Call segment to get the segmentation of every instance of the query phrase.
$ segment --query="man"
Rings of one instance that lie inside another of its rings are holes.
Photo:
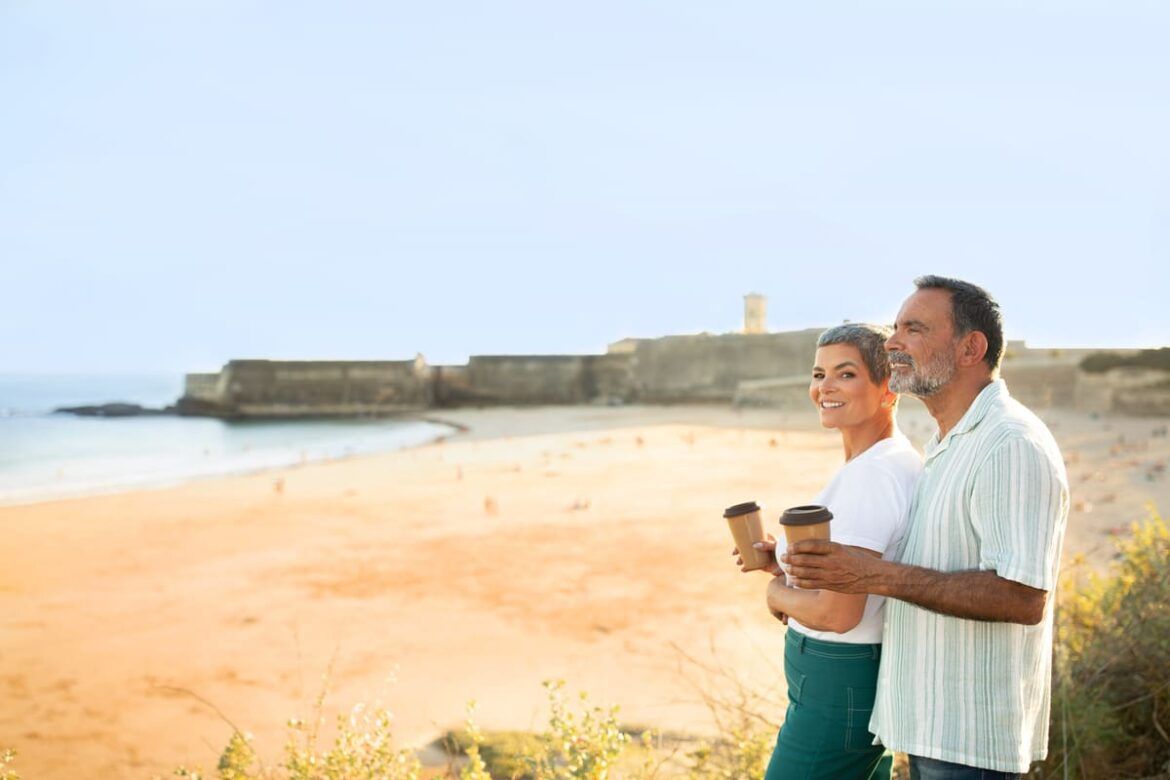
[[[938,432],[925,449],[925,469],[917,488],[898,562],[861,555],[835,543],[811,541],[792,544],[785,558],[799,587],[887,596],[882,658],[871,730],[889,749],[909,753],[912,779],[1017,778],[1047,752],[1053,628],[1053,598],[1068,510],[1067,479],[1059,449],[1042,421],[1010,397],[998,371],[1004,348],[1000,307],[982,287],[952,279],[928,275],[914,281],[918,289],[904,302],[886,347],[891,365],[891,389],[920,397],[938,424]]]

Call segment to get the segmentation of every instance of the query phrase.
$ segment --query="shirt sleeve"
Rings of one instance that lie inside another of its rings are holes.
[[[880,467],[867,464],[868,468],[858,469],[839,485],[827,505],[833,516],[830,526],[831,540],[844,545],[860,547],[883,554],[896,542],[908,511],[909,500],[895,475]]]
[[[1064,513],[1068,498],[1067,488],[1049,456],[1038,443],[1024,437],[1014,437],[1000,444],[978,468],[974,476],[971,503],[972,524],[979,541],[980,570],[995,570],[998,576],[1046,591],[1054,590]]]

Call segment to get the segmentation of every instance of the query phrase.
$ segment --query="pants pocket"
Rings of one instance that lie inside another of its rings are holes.
[[[874,750],[874,736],[869,730],[869,724],[873,710],[876,688],[872,687],[847,687],[846,692],[846,706],[844,716],[844,749],[849,750]]]
[[[791,672],[787,675],[788,681],[788,690],[787,694],[790,705],[799,707],[802,704],[803,690],[806,679],[806,675],[796,672]]]

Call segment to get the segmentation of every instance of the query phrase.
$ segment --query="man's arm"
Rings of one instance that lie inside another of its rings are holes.
[[[978,570],[946,572],[877,559],[834,543],[816,540],[793,543],[782,560],[791,566],[790,581],[801,588],[831,590],[843,593],[872,593],[902,600],[942,614],[967,619],[1035,625],[1043,619],[1047,592],[1000,577],[993,571]]]

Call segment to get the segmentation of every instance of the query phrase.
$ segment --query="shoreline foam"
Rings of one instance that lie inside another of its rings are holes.
[[[412,418],[396,421],[431,426],[417,431],[404,427],[365,431],[353,426],[352,434],[358,435],[356,443],[346,440],[347,431],[340,429],[325,438],[306,436],[302,442],[281,442],[213,453],[204,452],[203,460],[189,456],[175,458],[175,453],[165,451],[149,453],[159,458],[175,460],[171,466],[129,476],[107,473],[78,477],[64,470],[85,471],[88,464],[102,462],[101,452],[89,453],[79,461],[66,461],[63,455],[41,457],[45,462],[40,471],[33,471],[25,477],[42,483],[29,488],[0,487],[0,506],[26,506],[49,501],[67,500],[143,490],[154,491],[198,481],[205,481],[234,476],[255,475],[313,464],[396,451],[425,445],[438,439],[447,438],[458,432],[458,427],[429,420]],[[126,426],[124,420],[99,420],[98,425],[124,426],[126,435],[142,434]],[[59,471],[54,482],[46,483],[51,469]],[[109,457],[116,463],[125,453],[112,452]],[[3,475],[8,483],[18,478],[9,473]],[[287,430],[293,430],[303,422],[288,425]],[[199,446],[197,437],[194,442],[189,449]],[[284,423],[263,423],[278,426]]]

